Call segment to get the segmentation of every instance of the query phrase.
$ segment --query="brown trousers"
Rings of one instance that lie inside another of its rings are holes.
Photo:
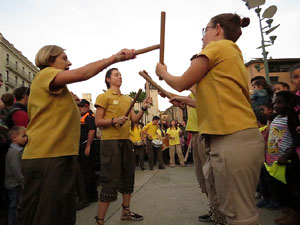
[[[63,157],[50,158],[36,159],[30,159],[22,160],[22,170],[24,177],[24,188],[22,194],[20,217],[20,225],[75,225],[76,217],[76,164],[78,164],[77,156],[67,156]]]
[[[201,189],[202,193],[206,193],[207,192],[206,189],[205,178],[203,172],[203,165],[205,164],[206,158],[205,151],[205,147],[201,141],[199,141],[200,135],[198,132],[192,132],[191,144],[192,148],[194,165],[195,167],[195,171],[198,183]]]
[[[264,143],[262,135],[257,128],[253,128],[236,132],[229,135],[205,135],[204,137],[207,156],[207,160],[204,166],[204,173],[206,180],[206,185],[209,199],[211,203],[219,202],[219,207],[220,209],[226,217],[227,223],[231,225],[249,225],[258,224],[258,220],[259,214],[255,204],[254,194],[258,183],[261,166],[264,160]]]

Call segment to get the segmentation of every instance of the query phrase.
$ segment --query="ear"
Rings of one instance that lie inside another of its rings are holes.
[[[224,34],[223,28],[221,27],[219,23],[217,23],[216,26],[216,33],[215,31],[216,35],[217,36],[218,36],[222,34]]]

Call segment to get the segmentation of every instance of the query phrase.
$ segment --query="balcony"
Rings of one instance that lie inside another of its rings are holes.
[[[29,73],[25,73],[22,68],[18,67],[14,62],[13,64],[10,60],[6,65],[6,68],[12,72],[16,74],[26,81],[30,83],[31,83],[32,79],[32,75],[31,73],[29,77]]]
[[[13,80],[9,78],[5,80],[5,85],[11,87],[11,88],[15,88],[16,86],[16,82]]]

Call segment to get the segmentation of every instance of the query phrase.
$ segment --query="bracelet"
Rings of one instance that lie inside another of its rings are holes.
[[[140,108],[145,112],[147,110],[147,106],[146,108],[142,107]]]
[[[111,125],[114,126],[114,121],[113,123],[114,118],[112,118],[111,121]]]

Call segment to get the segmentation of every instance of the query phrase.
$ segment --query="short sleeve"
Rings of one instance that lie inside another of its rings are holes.
[[[170,135],[170,128],[168,128],[166,133]]]
[[[143,127],[143,131],[147,131],[149,128],[149,123],[147,124]]]
[[[88,130],[96,130],[95,119],[95,118],[91,116],[87,116],[85,121],[87,125]]]
[[[222,54],[223,48],[224,45],[219,43],[218,41],[212,41],[196,56],[206,56],[209,60],[209,67],[211,68],[215,66],[224,60],[224,59],[221,54]]]
[[[99,107],[106,109],[108,105],[109,99],[105,93],[98,95],[96,99],[96,101],[94,105],[96,108]]]
[[[62,71],[62,70],[51,67],[48,67],[44,69],[39,76],[40,81],[41,80],[40,84],[41,83],[42,88],[51,94],[57,95],[61,94],[66,86],[63,87],[55,90],[50,90],[50,85],[57,75],[58,73]]]

